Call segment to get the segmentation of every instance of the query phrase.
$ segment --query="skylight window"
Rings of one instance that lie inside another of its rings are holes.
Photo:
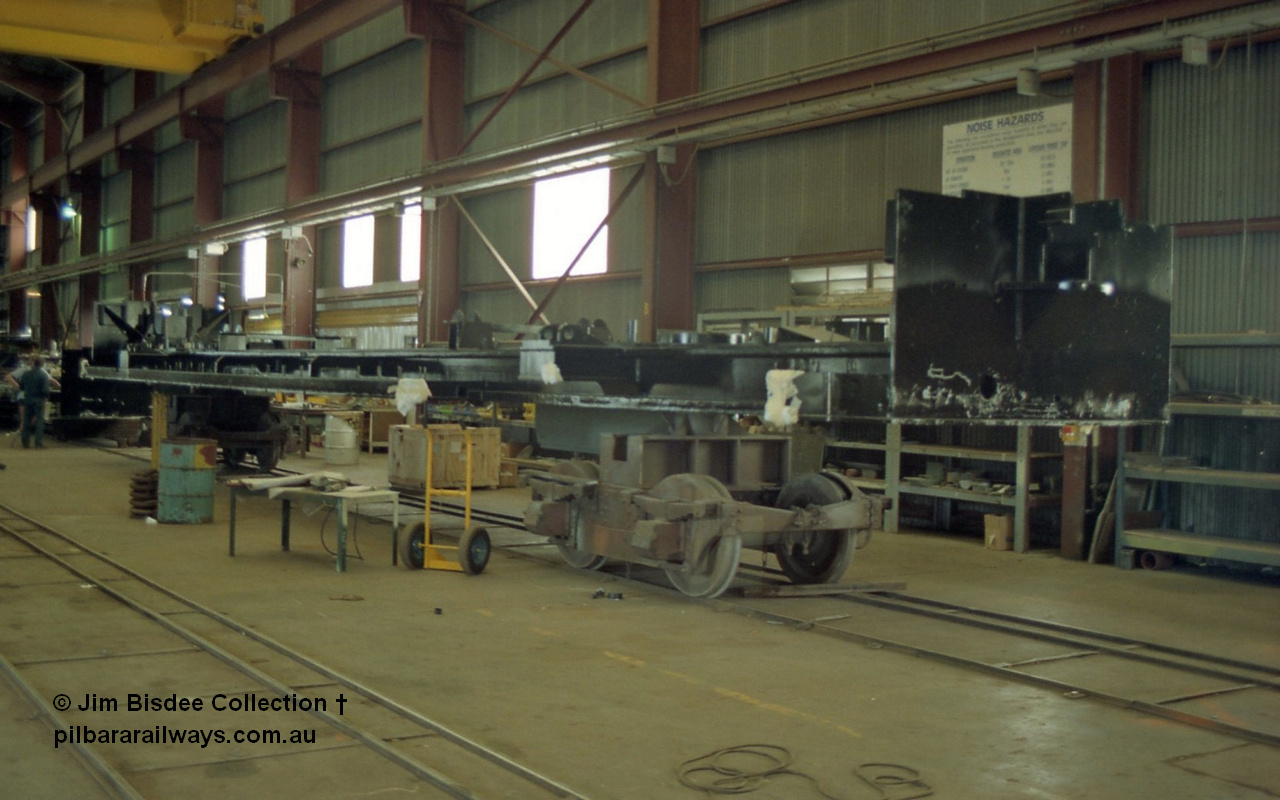
[[[369,286],[373,283],[374,239],[375,222],[372,214],[348,219],[344,221],[343,240],[342,284],[346,288]]]
[[[267,293],[267,241],[264,237],[246,240],[243,244],[242,282],[244,299],[249,300],[264,298]]]
[[[610,171],[607,167],[538,181],[534,187],[532,278],[536,280],[560,277],[608,212]],[[604,227],[570,273],[575,276],[598,274],[607,272],[608,226]]]

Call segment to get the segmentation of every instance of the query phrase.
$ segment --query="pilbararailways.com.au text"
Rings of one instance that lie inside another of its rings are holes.
[[[189,728],[174,728],[164,725],[141,729],[103,728],[81,725],[75,725],[54,731],[54,744],[55,750],[64,744],[131,744],[196,745],[202,749],[211,744],[224,744],[228,743],[276,745],[293,744],[314,744],[316,740],[316,729],[297,729],[289,730],[267,729],[236,730],[230,731]]]
[[[315,729],[213,729],[159,725],[144,727],[77,724],[54,729],[54,746],[86,744],[156,744],[195,745],[204,748],[211,744],[313,744],[316,740]],[[145,693],[130,693],[121,699],[89,692],[74,710],[92,712],[328,712],[328,701],[324,698],[303,697],[293,693],[282,696],[262,695],[253,692],[237,695],[217,694],[210,698],[180,698],[175,694],[156,696]],[[73,710],[70,696],[58,694],[52,703],[59,712]],[[336,699],[338,715],[343,715],[347,699],[342,693]]]

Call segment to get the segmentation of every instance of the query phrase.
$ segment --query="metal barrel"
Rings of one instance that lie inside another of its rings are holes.
[[[192,438],[172,438],[163,440],[160,447],[159,466],[157,520],[162,523],[203,523],[212,522],[216,479],[217,440]]]
[[[331,415],[326,415],[325,427],[323,436],[324,462],[329,465],[353,465],[358,463],[359,445],[359,439],[358,432],[347,422]]]

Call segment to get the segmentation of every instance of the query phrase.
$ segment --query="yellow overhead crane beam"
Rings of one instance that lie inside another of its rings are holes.
[[[237,41],[261,33],[263,18],[258,9],[258,0],[39,0],[0,0],[0,51],[170,73],[187,74],[227,52]]]

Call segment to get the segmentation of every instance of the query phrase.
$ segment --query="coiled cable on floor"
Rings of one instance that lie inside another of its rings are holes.
[[[755,743],[723,748],[682,762],[675,770],[681,785],[704,793],[708,796],[746,794],[761,788],[772,776],[794,776],[810,782],[817,793],[828,800],[847,800],[824,790],[816,777],[791,768],[794,758],[790,750],[777,745]],[[856,777],[878,793],[878,800],[918,800],[933,795],[933,788],[922,780],[919,771],[907,766],[882,762],[870,762],[859,765],[853,771]],[[756,768],[743,767],[742,761],[763,760],[764,764]],[[896,794],[899,787],[908,787],[908,793]],[[737,764],[730,762],[736,757]]]

